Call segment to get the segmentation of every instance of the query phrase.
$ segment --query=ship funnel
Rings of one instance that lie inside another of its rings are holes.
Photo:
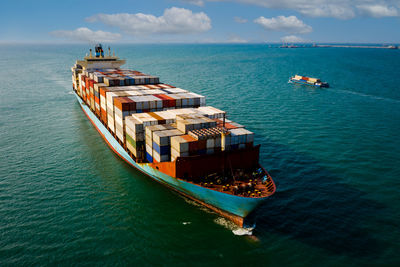
[[[96,45],[95,48],[95,55],[96,57],[100,57],[100,58],[104,57],[104,52],[101,44],[100,43]]]

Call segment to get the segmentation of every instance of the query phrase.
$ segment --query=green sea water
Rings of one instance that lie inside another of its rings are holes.
[[[314,48],[282,49],[260,45],[120,45],[115,47],[118,56],[127,59],[126,67],[162,77],[161,81],[207,96],[207,103],[227,111],[229,118],[244,125],[256,134],[255,142],[261,144],[261,162],[277,183],[277,192],[258,211],[255,238],[234,235],[235,225],[180,196],[131,168],[112,152],[85,116],[72,93],[70,66],[89,51],[87,46],[1,45],[0,53],[0,266],[43,265],[109,265],[214,266],[396,266],[400,265],[400,50],[376,49]],[[287,83],[288,77],[295,74],[319,77],[332,85],[330,89],[316,89]]]

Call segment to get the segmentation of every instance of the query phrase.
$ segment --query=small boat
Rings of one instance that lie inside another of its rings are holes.
[[[290,83],[296,83],[303,84],[316,87],[324,87],[328,88],[329,86],[329,84],[325,82],[321,82],[321,80],[317,78],[312,78],[304,76],[296,75],[294,77],[290,77],[289,80]]]

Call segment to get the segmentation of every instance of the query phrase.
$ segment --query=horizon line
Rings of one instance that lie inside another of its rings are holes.
[[[87,45],[91,46],[97,43],[102,43],[116,45],[170,45],[191,44],[195,45],[198,44],[211,45],[209,44],[238,45],[266,44],[319,44],[359,44],[366,45],[370,44],[393,45],[400,45],[400,42],[354,42],[350,41],[342,42],[335,41],[329,42],[314,42],[310,41],[300,42],[284,42],[280,41],[262,42],[209,42],[110,42],[95,42],[91,43],[79,42],[48,42],[26,41],[0,41],[0,45]]]

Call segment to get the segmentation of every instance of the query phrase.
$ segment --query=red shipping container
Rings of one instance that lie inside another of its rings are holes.
[[[173,98],[167,95],[164,95],[167,100],[168,98],[168,107],[176,107],[176,99]]]
[[[114,100],[114,106],[116,107],[123,112],[126,111],[131,111],[136,110],[136,103],[131,99],[127,97],[116,97],[112,100]]]
[[[106,93],[111,90],[108,90],[108,89],[104,87],[100,87],[100,95],[104,97],[106,97]]]
[[[194,152],[192,151],[197,151],[198,149],[198,143],[196,139],[189,135],[182,135],[181,137],[185,139],[189,144],[189,151]]]
[[[85,102],[86,100],[86,89],[84,85],[82,83],[81,87],[82,91],[82,97]]]
[[[152,95],[162,100],[162,107],[164,108],[169,107],[169,99],[167,98],[162,94],[154,94],[156,95]]]

